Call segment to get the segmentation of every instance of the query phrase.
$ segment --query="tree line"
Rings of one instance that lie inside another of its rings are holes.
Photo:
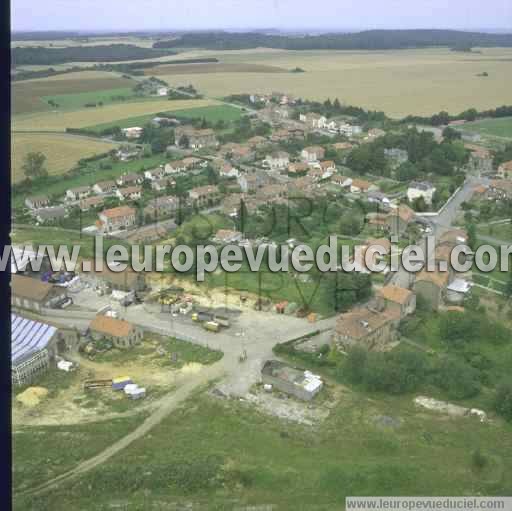
[[[168,50],[157,50],[139,47],[135,45],[119,44],[113,44],[111,45],[85,46],[75,46],[62,48],[30,47],[16,47],[11,50],[12,60],[14,66],[28,65],[52,65],[70,62],[111,61],[136,60],[141,60],[162,57],[175,54],[176,53]]]
[[[362,49],[367,50],[400,49],[435,47],[508,47],[512,47],[512,34],[495,34],[449,30],[369,30],[356,33],[335,33],[316,35],[295,36],[281,35],[272,35],[260,33],[237,33],[219,32],[187,33],[175,39],[155,42],[153,47],[159,49],[165,48],[196,47],[219,50],[246,49],[264,47],[294,50],[311,50],[320,49],[351,50]]]

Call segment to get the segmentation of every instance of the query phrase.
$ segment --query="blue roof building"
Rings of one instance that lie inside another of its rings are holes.
[[[57,336],[57,328],[48,324],[25,318],[16,314],[11,314],[11,339],[12,383],[15,385],[21,385],[29,383],[39,374],[47,370],[50,365],[50,359],[53,358]]]

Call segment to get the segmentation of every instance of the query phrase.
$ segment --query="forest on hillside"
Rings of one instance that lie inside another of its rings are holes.
[[[448,30],[370,30],[356,33],[336,33],[308,36],[269,35],[255,32],[247,33],[209,32],[184,34],[180,37],[171,40],[155,42],[153,47],[158,49],[169,48],[198,47],[210,49],[246,49],[262,47],[296,50],[332,49],[345,50],[371,50],[437,47],[463,48],[480,47],[512,47],[512,34],[497,34]]]

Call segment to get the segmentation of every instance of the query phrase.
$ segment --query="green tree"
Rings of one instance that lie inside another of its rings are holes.
[[[22,168],[26,177],[29,179],[44,177],[48,175],[48,173],[45,167],[46,157],[42,152],[29,152],[24,158]]]
[[[508,421],[512,421],[512,380],[508,380],[510,381],[503,382],[497,387],[494,406],[497,413],[503,417]]]
[[[443,358],[439,365],[433,381],[442,389],[446,391],[450,399],[467,399],[475,396],[480,392],[481,386],[478,371],[460,360],[452,358]]]
[[[472,457],[472,464],[475,469],[479,471],[483,469],[488,464],[488,460],[486,456],[481,452],[480,448],[478,448],[473,452]]]
[[[477,245],[477,238],[476,227],[474,223],[469,223],[466,228],[467,233],[468,237],[468,246],[474,251],[478,248]]]
[[[505,294],[509,299],[512,298],[512,273],[511,273],[506,284],[504,292],[505,292]]]
[[[449,142],[456,140],[460,140],[462,137],[461,133],[454,129],[448,126],[444,129],[442,134],[443,134],[444,139]]]
[[[347,212],[341,216],[339,223],[339,230],[340,234],[349,236],[352,235],[356,235],[360,233],[363,227],[363,219],[358,215],[353,212]]]
[[[350,382],[355,384],[362,383],[363,381],[368,354],[368,352],[363,348],[359,346],[356,346],[349,350],[345,361],[344,368],[346,375]]]
[[[190,144],[190,141],[187,135],[182,135],[179,139],[178,145],[183,148],[188,148]]]

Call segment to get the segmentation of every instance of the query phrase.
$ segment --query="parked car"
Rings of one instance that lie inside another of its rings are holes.
[[[68,307],[74,303],[71,297],[66,297],[55,303],[54,307],[59,309],[63,309]]]

